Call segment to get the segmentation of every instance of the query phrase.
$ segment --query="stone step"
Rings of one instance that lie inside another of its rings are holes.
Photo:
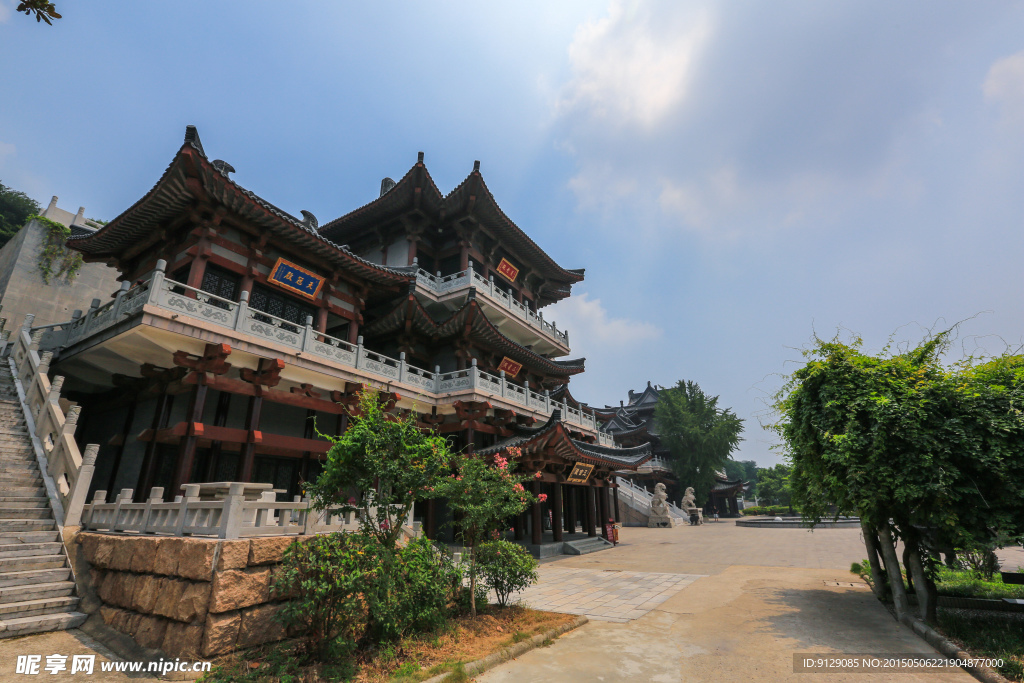
[[[3,463],[0,467],[0,474],[4,474],[14,476],[18,475],[35,477],[40,476],[40,471],[37,464],[27,462],[23,464],[21,463],[12,462],[4,456],[0,455]]]
[[[16,586],[29,585],[68,581],[71,577],[71,569],[66,567],[44,569],[13,571],[0,574],[0,588]]]
[[[29,584],[0,588],[0,604],[15,602],[25,600],[71,596],[75,586],[74,581],[58,581],[50,583]]]
[[[28,487],[42,485],[42,478],[37,472],[35,476],[29,476],[6,474],[0,474],[0,490],[4,490],[10,487]]]
[[[45,531],[55,529],[55,520],[21,519],[6,519],[0,518],[0,532]]]
[[[0,603],[0,620],[13,618],[33,616],[71,611],[76,609],[80,598],[73,596],[41,598],[8,603]]]
[[[580,555],[607,549],[613,547],[613,544],[607,541],[601,536],[575,541],[569,541],[564,544],[563,549],[564,554],[573,555]]]
[[[34,543],[24,543],[4,544],[0,545],[0,559],[14,557],[56,555],[63,556],[62,542],[36,542]]]
[[[49,499],[44,495],[36,495],[34,496],[0,496],[0,508],[32,508],[49,506]]]
[[[86,621],[88,614],[72,611],[38,616],[22,617],[6,620],[0,620],[0,638],[5,638],[50,631],[76,628]]]
[[[0,503],[0,518],[7,519],[53,519],[52,513],[49,507],[28,507],[8,506]]]
[[[47,495],[45,487],[41,484],[34,486],[0,486],[0,490],[5,498],[38,497]]]
[[[35,570],[56,569],[63,567],[67,559],[62,555],[41,555],[4,558],[0,558],[0,575],[6,574],[12,572]]]
[[[0,545],[6,545],[22,543],[60,542],[60,538],[57,531],[37,530],[39,531],[0,531]]]

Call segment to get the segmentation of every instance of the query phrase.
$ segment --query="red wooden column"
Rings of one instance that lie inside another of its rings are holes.
[[[611,490],[613,494],[614,512],[614,520],[616,523],[620,523],[619,499],[618,498],[618,486]]]
[[[203,429],[202,420],[207,394],[207,373],[218,375],[226,374],[231,366],[226,360],[232,349],[226,344],[207,344],[202,357],[196,357],[184,351],[175,352],[173,359],[175,365],[193,370],[185,379],[186,383],[195,383],[186,415],[187,425],[186,434],[181,440],[170,493],[172,497],[179,493],[183,484],[188,483],[194,464],[197,443]]]
[[[541,508],[542,506],[540,502],[536,502],[531,506],[532,524],[532,535],[531,542],[536,545],[542,544],[542,525]],[[540,492],[540,481],[535,479],[531,484],[532,492],[535,496],[539,496]]]
[[[157,441],[153,439],[146,443],[143,460],[136,488],[136,502],[147,500],[149,496],[149,492],[152,487],[156,468],[156,455]],[[151,428],[154,432],[167,426],[173,396],[167,393],[167,385],[162,383],[158,400],[151,424]],[[165,496],[170,493],[165,492]]]
[[[275,387],[280,381],[280,374],[284,367],[284,362],[279,359],[261,359],[257,370],[245,369],[240,372],[242,380],[256,385],[256,395],[250,397],[247,409],[246,422],[245,428],[248,433],[247,441],[242,449],[238,467],[237,480],[243,482],[251,482],[254,468],[255,446],[263,438],[259,430],[263,398],[261,394],[263,387]]]
[[[563,499],[562,492],[563,484],[557,482],[553,484],[552,497],[552,524],[553,538],[555,542],[561,542],[563,539],[563,526],[564,524],[562,516],[563,512]]]
[[[576,512],[576,497],[575,495],[576,487],[571,485],[566,484],[565,487],[565,531],[571,534],[575,533],[575,527],[577,515]]]
[[[593,486],[587,485],[585,488],[585,513],[586,531],[589,537],[596,537],[595,508],[594,510],[595,499]]]
[[[606,524],[608,517],[607,492],[607,488],[602,487],[597,490],[598,500],[598,513],[599,511],[598,521],[600,534],[607,539]]]

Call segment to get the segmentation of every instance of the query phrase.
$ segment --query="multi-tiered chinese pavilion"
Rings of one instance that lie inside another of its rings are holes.
[[[593,535],[611,513],[615,471],[635,469],[650,457],[650,447],[618,449],[590,410],[570,399],[565,385],[585,368],[583,359],[569,359],[569,335],[543,316],[543,307],[567,297],[585,273],[561,267],[500,210],[475,164],[472,173],[446,197],[436,188],[422,158],[396,183],[386,179],[376,200],[322,226],[305,210],[296,218],[233,182],[229,163],[208,159],[195,129],[189,126],[184,143],[157,184],[135,204],[96,233],[68,241],[90,261],[105,262],[120,272],[122,290],[64,328],[53,364],[67,379],[64,392],[84,407],[76,436],[84,443],[102,443],[92,488],[113,491],[132,487],[139,499],[158,485],[171,497],[185,484],[208,481],[266,481],[294,496],[317,473],[329,443],[316,433],[344,431],[355,395],[365,384],[380,388],[391,411],[414,413],[423,428],[437,430],[462,451],[488,454],[509,444],[520,445],[525,468],[543,473],[534,486],[549,496],[516,530],[538,544],[550,518],[554,540],[578,522]],[[430,536],[436,533],[445,511],[432,503],[416,511]]]

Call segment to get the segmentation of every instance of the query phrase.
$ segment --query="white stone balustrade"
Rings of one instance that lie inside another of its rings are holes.
[[[146,502],[132,503],[134,491],[126,488],[111,502],[106,501],[107,491],[97,491],[91,504],[84,505],[81,529],[113,533],[208,537],[230,539],[270,536],[292,536],[359,531],[361,519],[353,512],[342,513],[336,510],[316,511],[309,498],[301,499],[297,496],[290,502],[276,501],[274,492],[266,492],[257,500],[246,500],[245,490],[251,484],[230,482],[225,495],[219,499],[205,500],[200,499],[200,484],[183,484],[184,494],[176,497],[175,502],[163,502],[164,488],[154,486]],[[420,523],[413,523],[411,510],[403,526],[406,536],[415,537],[420,533]]]
[[[443,276],[431,274],[422,269],[416,270],[417,283],[437,294],[447,294],[464,288],[475,287],[478,293],[482,294],[554,341],[567,349],[569,345],[568,332],[557,328],[555,323],[544,320],[542,313],[536,313],[510,296],[494,283],[493,276],[490,280],[485,278],[475,270],[471,261],[467,269],[450,275]]]
[[[78,406],[70,407],[66,416],[60,405],[60,394],[64,378],[56,375],[52,383],[47,375],[52,352],[39,353],[39,345],[44,332],[38,329],[30,335],[30,326],[34,316],[29,315],[18,333],[8,359],[32,443],[57,522],[60,526],[78,526],[92,477],[99,446],[94,444],[87,444],[84,455],[80,451],[74,437],[80,410]]]
[[[243,291],[237,303],[165,278],[163,270],[167,264],[161,260],[150,279],[132,288],[123,287],[109,304],[98,306],[98,299],[87,313],[67,323],[47,326],[41,332],[50,349],[68,348],[106,330],[140,311],[146,305],[188,316],[290,348],[293,352],[323,358],[358,370],[386,381],[404,383],[436,396],[459,391],[472,391],[491,394],[548,416],[555,409],[561,410],[562,420],[598,433],[598,444],[614,447],[613,436],[599,431],[594,415],[558,402],[525,386],[506,381],[503,373],[497,377],[473,367],[442,373],[437,367],[433,372],[407,364],[403,353],[397,360],[366,349],[360,336],[355,344],[315,331],[309,319],[302,325],[250,308],[247,293]],[[457,275],[445,282],[459,282]]]

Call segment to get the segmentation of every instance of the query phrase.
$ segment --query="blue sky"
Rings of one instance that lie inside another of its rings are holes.
[[[747,420],[746,440],[734,458],[774,463],[764,403],[812,337],[849,329],[876,350],[891,336],[915,342],[925,330],[966,319],[956,349],[997,351],[1023,343],[1024,207],[1024,2],[630,2],[488,3],[56,2],[64,17],[50,28],[14,13],[15,0],[0,0],[0,179],[45,203],[55,194],[64,208],[109,220],[149,190],[179,147],[186,124],[197,124],[208,154],[233,164],[238,182],[294,214],[307,208],[324,223],[376,197],[382,176],[401,177],[421,151],[441,191],[451,190],[481,159],[484,178],[505,211],[564,267],[588,269],[574,296],[545,314],[569,330],[575,353],[588,357],[588,373],[573,380],[573,394],[594,404],[617,403],[627,389],[691,378]]]

